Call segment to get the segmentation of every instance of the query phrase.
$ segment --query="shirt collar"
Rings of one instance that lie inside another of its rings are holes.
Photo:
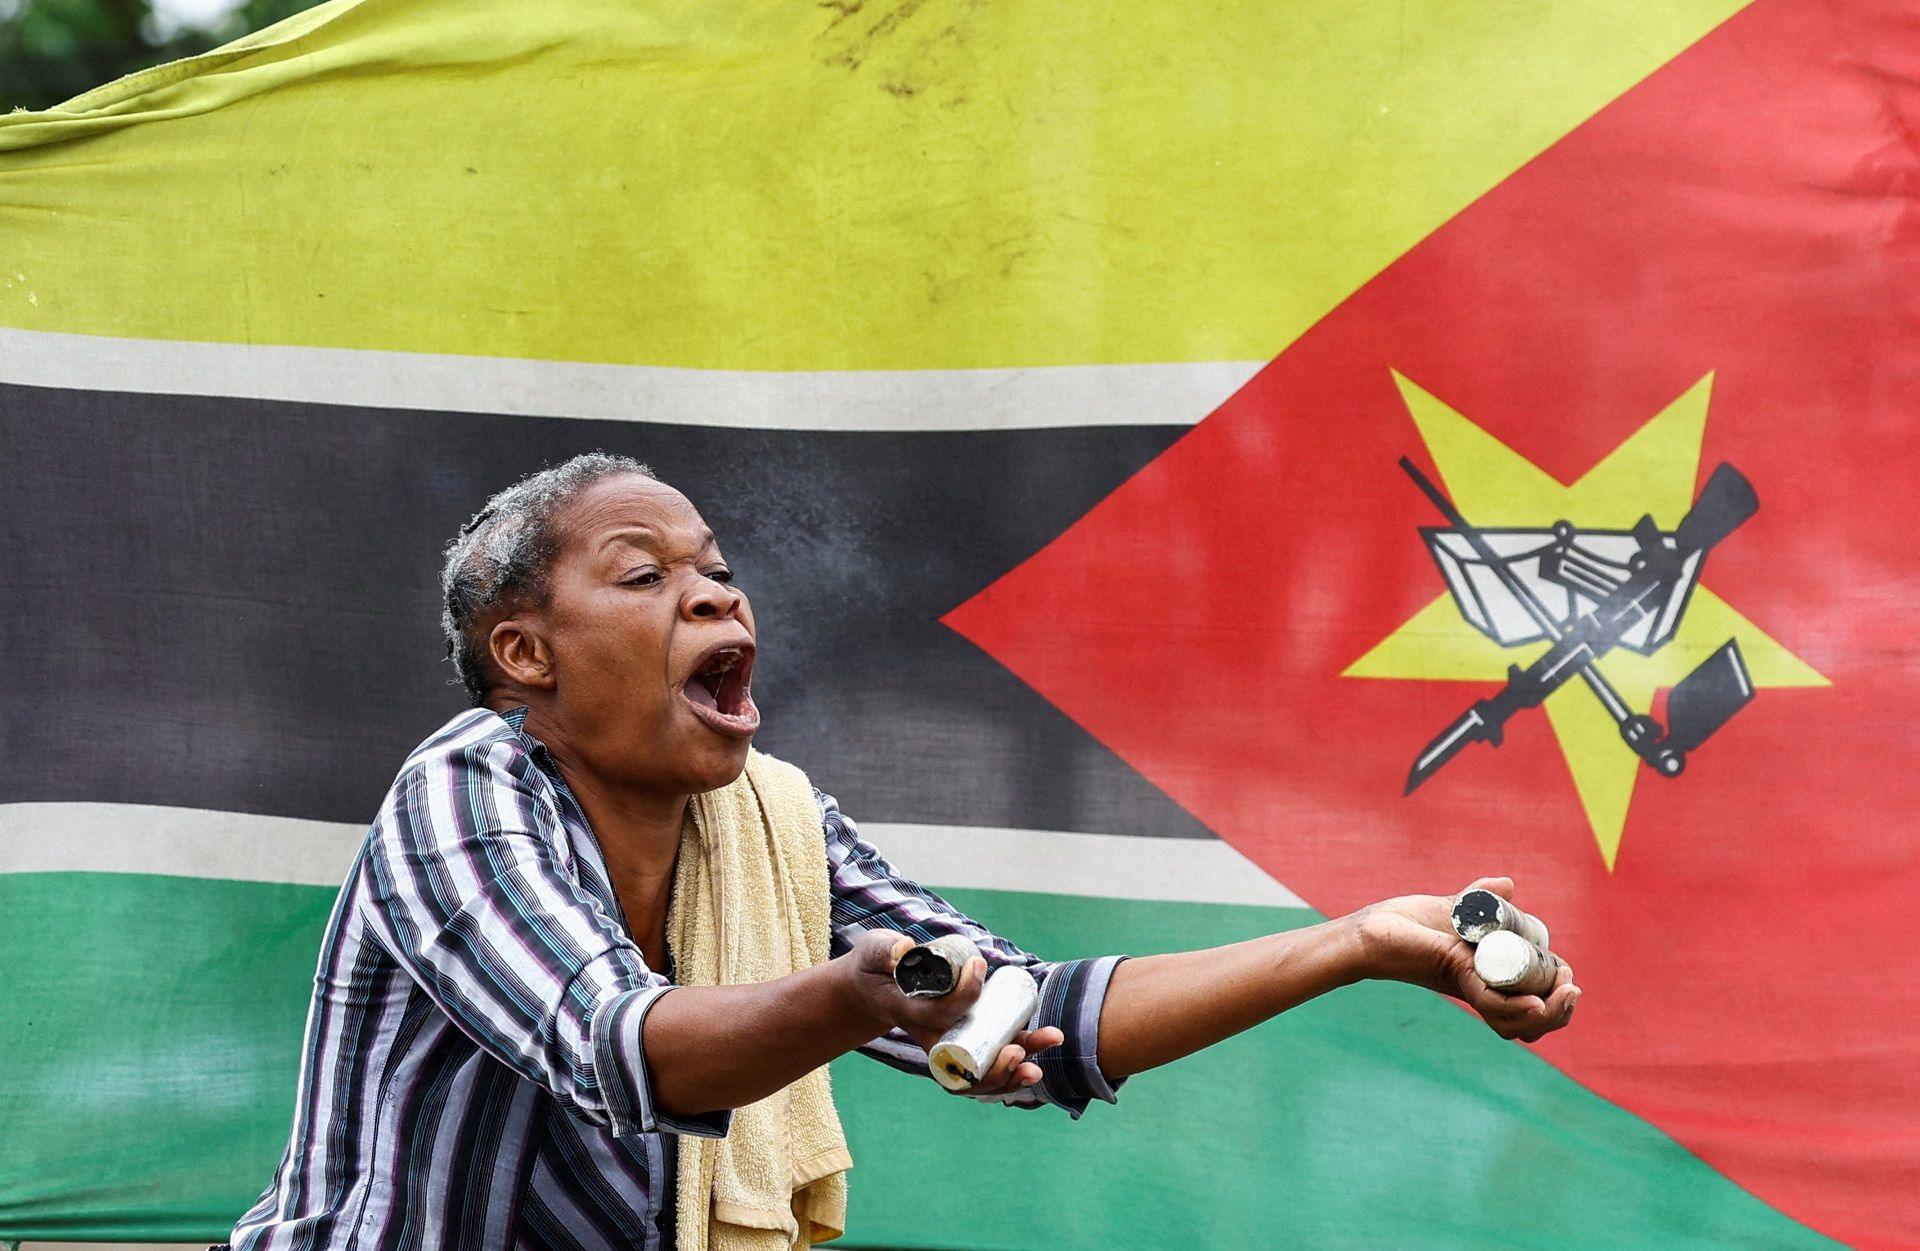
[[[523,728],[530,711],[529,706],[521,705],[498,714],[521,739],[526,745],[537,766],[554,779],[565,782],[547,747]]]

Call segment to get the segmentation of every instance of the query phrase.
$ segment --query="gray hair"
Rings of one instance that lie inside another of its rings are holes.
[[[478,628],[493,610],[506,604],[539,606],[549,593],[549,574],[560,543],[555,524],[560,513],[588,486],[611,475],[634,474],[653,479],[652,470],[630,457],[594,452],[532,474],[494,495],[447,546],[442,573],[442,627],[448,654],[475,707],[482,706],[492,687],[487,634]]]

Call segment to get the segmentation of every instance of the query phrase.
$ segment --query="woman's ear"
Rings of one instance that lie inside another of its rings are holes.
[[[493,661],[506,681],[523,688],[550,689],[554,684],[552,654],[547,642],[532,623],[521,619],[516,615],[497,623],[489,633],[489,649]]]

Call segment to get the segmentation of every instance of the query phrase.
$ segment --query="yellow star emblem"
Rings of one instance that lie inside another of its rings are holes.
[[[1472,524],[1488,527],[1546,527],[1563,518],[1584,529],[1628,529],[1645,513],[1669,529],[1692,507],[1712,384],[1710,374],[1646,423],[1570,486],[1561,483],[1397,372],[1394,380],[1454,502]],[[1738,640],[1755,688],[1823,686],[1829,682],[1702,584],[1695,588],[1677,633],[1649,657],[1616,648],[1597,663],[1630,707],[1646,713],[1657,690],[1674,685],[1730,637]],[[1544,707],[1608,870],[1615,863],[1641,761],[1621,740],[1616,723],[1580,682],[1570,682],[1547,699]],[[1466,622],[1449,594],[1442,593],[1344,671],[1350,677],[1472,682],[1504,681],[1509,664],[1529,664],[1548,644],[1504,649]]]

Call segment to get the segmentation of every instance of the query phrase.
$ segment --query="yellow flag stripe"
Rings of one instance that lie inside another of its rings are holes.
[[[1284,5],[1111,3],[980,6],[949,0],[822,6],[648,0],[336,0],[242,44],[84,96],[63,110],[0,118],[0,325],[102,335],[740,370],[930,369],[1265,359],[1437,225],[1739,8],[1738,0],[1441,0],[1417,6],[1302,0]]]

